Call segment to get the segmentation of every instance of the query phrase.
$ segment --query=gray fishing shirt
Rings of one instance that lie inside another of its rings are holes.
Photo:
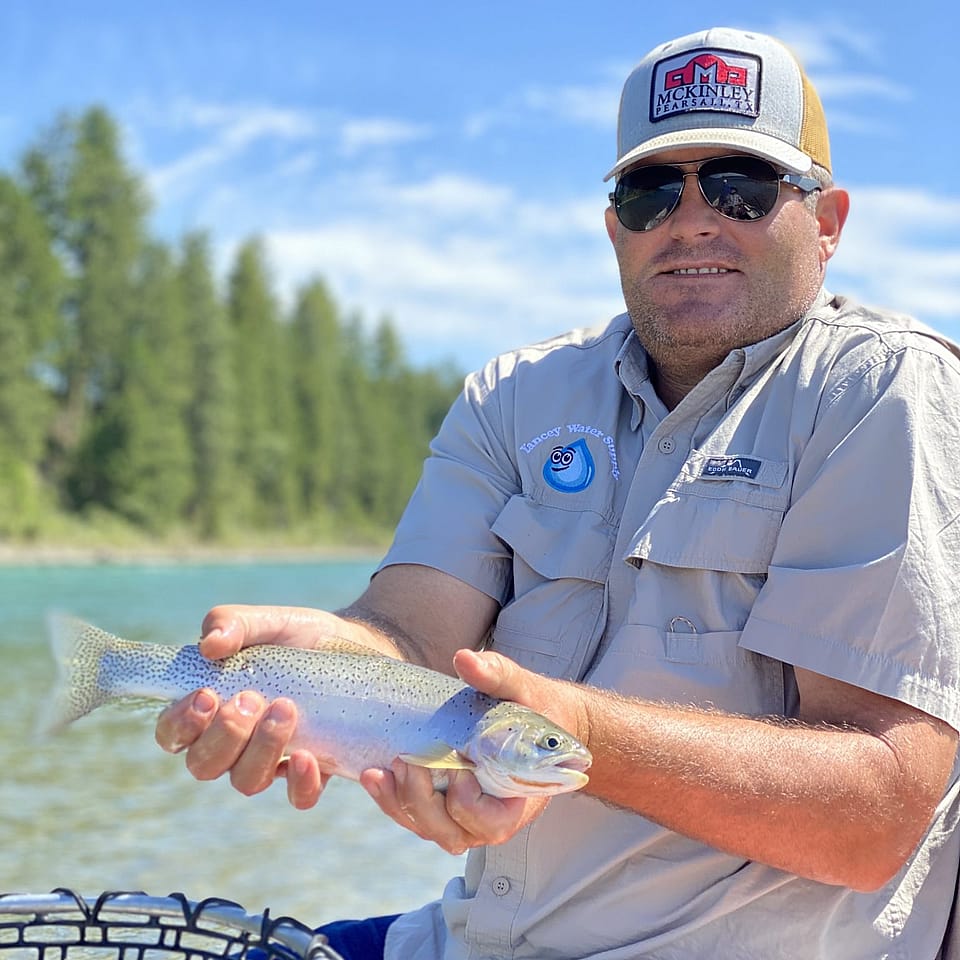
[[[960,729],[960,361],[947,342],[909,317],[878,313],[824,292],[806,318],[767,340],[732,352],[670,412],[652,389],[645,355],[626,317],[499,357],[470,378],[444,423],[383,565],[413,562],[445,571],[500,601],[492,647],[533,670],[652,700],[706,706],[743,715],[796,715],[795,665],[912,705]],[[957,769],[924,841],[899,875],[875,894],[822,884],[716,850],[582,793],[554,798],[542,816],[505,844],[470,851],[463,876],[451,880],[440,900],[397,920],[387,936],[387,960],[716,958],[869,960],[936,957],[952,899],[960,838],[952,829],[957,813]]]

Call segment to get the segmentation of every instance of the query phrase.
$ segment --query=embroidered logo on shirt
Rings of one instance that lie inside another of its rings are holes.
[[[552,440],[559,440],[565,429],[568,440],[570,435],[594,439],[602,444],[609,462],[610,475],[615,481],[621,477],[616,444],[613,435],[594,425],[576,422],[549,427],[525,442],[519,445],[519,451],[528,455],[534,452],[539,446]],[[578,441],[571,440],[570,444],[562,445],[556,449],[577,448]],[[589,451],[584,447],[586,458],[592,465],[593,461]]]
[[[707,459],[701,471],[700,476],[726,479],[731,478],[741,478],[756,479],[762,464],[761,460],[741,456],[736,457],[716,457]]]
[[[554,447],[543,467],[543,477],[547,484],[557,491],[570,493],[581,492],[589,486],[595,474],[595,464],[585,440],[581,438],[570,445]]]

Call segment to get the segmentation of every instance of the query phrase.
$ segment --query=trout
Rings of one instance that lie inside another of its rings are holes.
[[[319,758],[323,771],[356,781],[367,767],[388,768],[394,758],[430,769],[437,789],[445,789],[448,770],[470,769],[486,794],[498,797],[552,795],[578,790],[587,783],[591,757],[587,748],[549,719],[521,705],[488,697],[450,676],[350,644],[319,651],[278,645],[254,645],[220,661],[204,659],[197,645],[176,646],[125,640],[74,618],[59,617],[51,621],[51,636],[60,676],[45,730],[55,733],[104,704],[143,699],[172,702],[199,688],[211,688],[224,700],[246,690],[255,690],[269,700],[285,696],[296,704],[299,719],[289,749],[307,749]]]

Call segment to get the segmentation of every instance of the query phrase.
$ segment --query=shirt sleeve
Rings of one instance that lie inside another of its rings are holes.
[[[933,349],[915,346],[898,350],[884,349],[843,379],[823,398],[815,427],[796,465],[793,491],[764,584],[743,631],[741,645],[756,652],[906,702],[960,729],[960,410],[960,374],[955,360]]]
[[[437,568],[473,586],[503,604],[511,588],[511,554],[503,542],[490,530],[508,500],[519,490],[520,482],[504,425],[502,406],[510,388],[503,385],[502,359],[467,377],[463,391],[451,408],[433,442],[419,482],[399,522],[392,545],[378,569],[394,564],[411,563]]]

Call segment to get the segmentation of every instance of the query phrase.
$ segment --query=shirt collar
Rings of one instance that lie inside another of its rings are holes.
[[[621,382],[634,401],[631,417],[631,429],[636,430],[640,426],[645,408],[650,408],[659,420],[666,416],[668,411],[654,390],[649,371],[649,357],[631,325],[614,362],[614,369]]]

